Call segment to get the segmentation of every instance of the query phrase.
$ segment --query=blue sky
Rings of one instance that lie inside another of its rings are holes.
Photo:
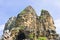
[[[56,28],[57,33],[59,33],[60,35],[60,30],[59,32],[60,26],[60,0],[0,0],[0,35],[1,35],[4,28],[4,26],[8,19],[12,16],[17,16],[17,14],[23,10],[25,8],[30,5],[34,8],[37,14],[40,15],[40,11],[43,9],[48,10],[52,16],[54,20]]]

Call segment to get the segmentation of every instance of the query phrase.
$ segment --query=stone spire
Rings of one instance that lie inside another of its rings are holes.
[[[44,15],[51,16],[49,12],[46,10],[41,10],[41,15]]]

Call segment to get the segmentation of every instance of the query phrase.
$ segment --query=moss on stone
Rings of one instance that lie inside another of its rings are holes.
[[[30,37],[32,40],[34,35],[30,33],[29,35],[29,39]]]
[[[47,40],[47,38],[45,37],[39,37],[38,40]]]
[[[24,9],[20,14],[22,15],[26,13],[26,11]]]
[[[42,16],[38,17],[41,18],[45,18]]]
[[[25,26],[20,26],[20,29],[23,30],[24,30]]]

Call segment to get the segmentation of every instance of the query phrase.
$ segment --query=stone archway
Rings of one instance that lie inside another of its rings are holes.
[[[20,30],[16,38],[16,40],[22,40],[26,38],[26,37],[24,32]]]

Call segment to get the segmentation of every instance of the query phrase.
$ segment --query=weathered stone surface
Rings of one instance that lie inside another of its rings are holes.
[[[44,10],[41,11],[41,15],[39,16],[38,17],[34,9],[30,6],[29,6],[25,8],[22,12],[17,15],[17,19],[16,17],[12,18],[9,19],[5,26],[5,29],[4,30],[8,30],[6,29],[10,30],[11,34],[9,38],[12,40],[21,40],[25,39],[36,40],[40,37],[46,37],[48,39],[55,39],[57,37],[56,30],[55,32],[56,27],[54,26],[54,22],[52,17],[48,11]],[[5,32],[6,31],[4,31],[4,32]],[[6,34],[6,36],[7,36],[7,35]],[[21,35],[22,35],[22,36],[21,37]],[[4,35],[4,37],[5,37],[5,36]],[[12,38],[11,39],[11,37],[12,37]],[[6,40],[7,40],[7,39],[6,38]]]
[[[12,18],[11,16],[5,25],[4,32],[6,30],[10,30],[15,26],[15,22],[16,18],[14,15]]]

